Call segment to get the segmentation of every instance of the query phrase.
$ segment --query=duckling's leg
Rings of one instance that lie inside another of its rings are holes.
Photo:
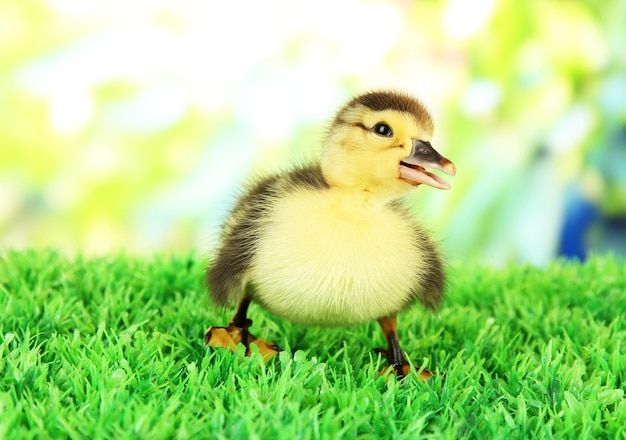
[[[383,318],[378,321],[388,342],[388,350],[378,349],[376,350],[387,358],[398,378],[402,378],[410,373],[411,368],[400,346],[397,333],[397,320],[395,315],[390,317]],[[420,378],[425,380],[432,376],[432,373],[427,370],[423,370],[419,372]]]
[[[240,303],[238,308],[228,327],[210,327],[205,334],[205,345],[230,349],[235,352],[238,343],[242,343],[246,348],[246,357],[251,354],[250,345],[257,345],[260,354],[267,360],[272,357],[281,350],[277,345],[260,340],[250,333],[248,329],[252,324],[251,320],[247,318],[247,311],[251,301],[246,295]]]

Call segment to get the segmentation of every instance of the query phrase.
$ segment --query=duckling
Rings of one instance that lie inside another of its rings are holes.
[[[442,300],[445,282],[443,261],[435,243],[412,217],[399,199],[422,184],[439,189],[450,189],[450,183],[425,169],[437,169],[449,175],[457,173],[454,164],[439,154],[430,143],[434,128],[433,120],[420,101],[404,93],[393,91],[374,91],[357,96],[339,109],[331,123],[324,144],[321,159],[313,165],[297,167],[288,172],[265,178],[252,185],[239,200],[225,224],[220,243],[206,272],[206,279],[213,302],[222,307],[238,304],[237,310],[228,327],[210,327],[205,336],[206,345],[234,349],[241,342],[249,355],[251,345],[256,345],[260,353],[268,358],[280,351],[280,347],[257,338],[248,331],[252,322],[247,316],[249,305],[254,302],[279,317],[307,326],[337,327],[377,320],[387,341],[388,349],[379,349],[400,378],[410,372],[409,363],[400,346],[397,330],[397,315],[419,300],[427,309],[435,309]],[[421,377],[429,377],[431,373],[422,370]]]

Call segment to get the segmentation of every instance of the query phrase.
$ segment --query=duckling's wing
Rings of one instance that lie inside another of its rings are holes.
[[[249,270],[255,254],[259,238],[263,232],[264,227],[275,202],[288,194],[301,188],[320,189],[329,188],[318,165],[296,169],[286,174],[276,175],[262,179],[251,186],[239,200],[225,224],[222,233],[221,241],[207,270],[206,279],[212,300],[217,304],[223,306],[231,305],[237,302],[241,297],[249,280]]]
[[[246,285],[246,275],[254,255],[256,244],[263,218],[267,216],[270,205],[267,201],[270,197],[280,177],[272,176],[256,183],[241,197],[224,225],[220,242],[206,272],[206,279],[212,301],[221,306],[233,305],[241,296]]]
[[[395,201],[390,204],[392,209],[406,218],[408,222],[413,224],[413,239],[415,248],[420,261],[420,276],[416,278],[418,280],[411,290],[409,303],[413,303],[416,300],[420,301],[427,309],[436,309],[442,301],[446,282],[445,267],[443,259],[436,244],[423,227],[416,223],[409,211],[402,201]]]
[[[417,299],[428,309],[436,309],[442,303],[445,284],[445,273],[442,259],[434,243],[428,238],[422,230],[416,237],[419,242],[422,252],[421,258],[424,266],[421,282],[413,288],[411,293],[413,297]]]

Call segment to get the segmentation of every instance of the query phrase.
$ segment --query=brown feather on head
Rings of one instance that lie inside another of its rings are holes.
[[[359,106],[363,106],[374,111],[392,110],[413,115],[416,120],[427,126],[431,132],[434,128],[434,124],[431,115],[423,104],[418,100],[407,94],[394,91],[376,91],[362,94],[354,98],[342,107],[338,112],[332,125],[343,122],[343,115],[346,110]]]

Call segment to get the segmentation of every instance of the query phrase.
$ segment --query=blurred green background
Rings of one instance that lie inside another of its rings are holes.
[[[420,97],[432,111],[436,122],[435,147],[458,165],[450,192],[420,187],[409,196],[417,214],[439,239],[452,261],[476,260],[497,264],[522,261],[542,264],[560,255],[583,258],[590,252],[626,253],[626,8],[625,0],[588,1],[542,0],[320,1],[98,0],[0,1],[0,247],[50,247],[93,255],[123,249],[132,253],[193,249],[208,254],[224,217],[247,177],[315,158],[328,121],[343,102],[363,90],[382,87],[401,89]]]

